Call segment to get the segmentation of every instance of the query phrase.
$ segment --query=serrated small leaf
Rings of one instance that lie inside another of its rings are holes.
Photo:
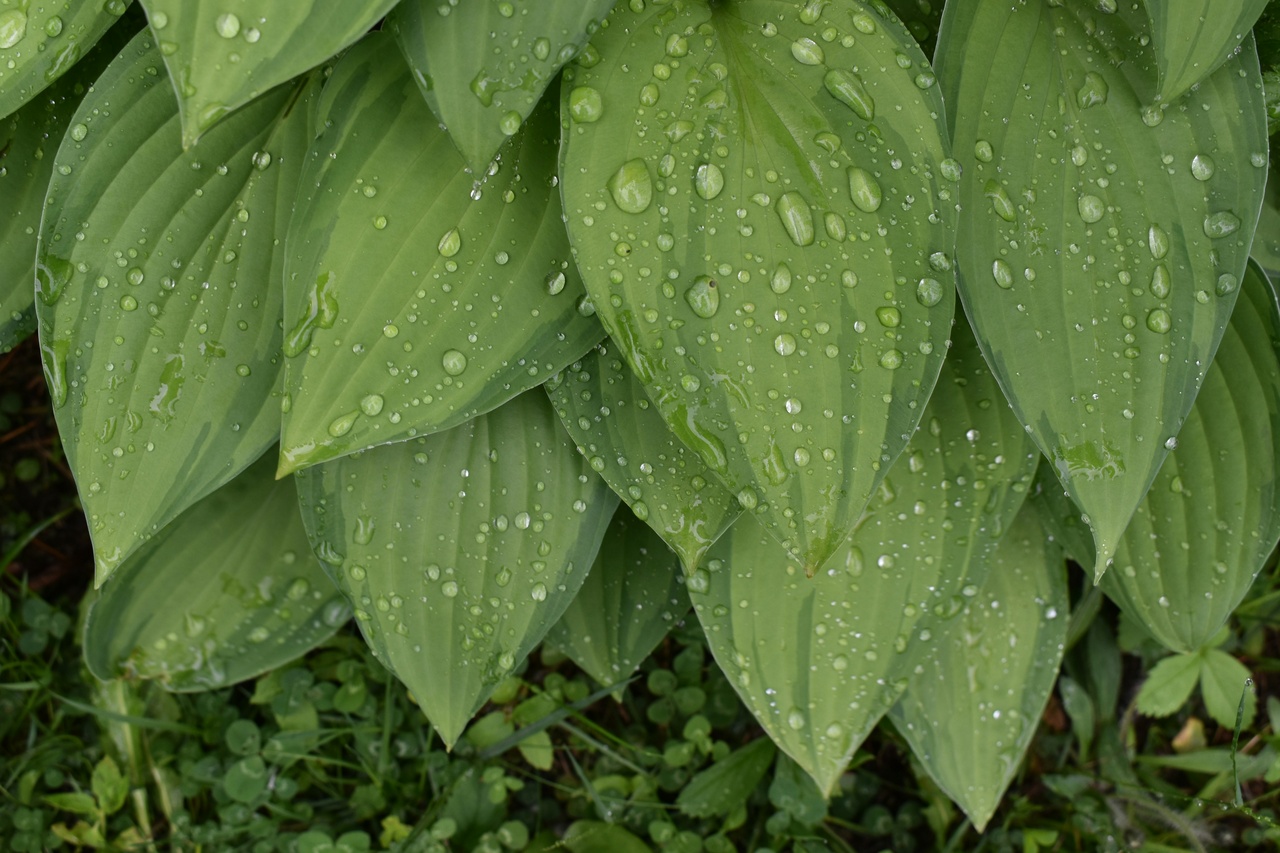
[[[670,428],[704,460],[789,552],[814,571],[841,545],[914,427],[937,376],[953,308],[953,178],[938,87],[924,57],[896,18],[858,0],[810,4],[794,16],[765,0],[724,4],[682,0],[668,4],[620,5],[592,44],[590,59],[567,66],[562,87],[562,185],[569,234],[577,262],[601,319]]]
[[[487,414],[445,432],[369,450],[307,469],[297,475],[303,517],[314,551],[356,608],[357,622],[377,657],[405,683],[447,745],[453,744],[473,714],[561,616],[583,582],[617,504],[615,497],[579,456],[558,423],[544,392],[535,388]]]
[[[155,678],[169,690],[188,691],[216,689],[245,680],[295,659],[331,636],[351,615],[350,607],[310,554],[310,547],[297,510],[297,493],[292,479],[275,481],[273,456],[269,452],[229,483],[195,504],[121,565],[100,591],[85,620],[84,649],[86,665],[99,678]]]
[[[1200,682],[1202,696],[1209,715],[1224,728],[1234,729],[1242,696],[1244,700],[1244,712],[1242,720],[1242,730],[1247,730],[1252,726],[1257,706],[1257,698],[1250,672],[1240,661],[1220,649],[1203,649],[1201,653]]]
[[[140,0],[161,48],[181,110],[181,138],[184,149],[193,146],[207,130],[236,109],[316,65],[356,41],[393,7],[398,0],[374,0],[353,4],[308,0]]]
[[[1260,75],[1251,37],[1239,53],[1193,92],[1169,108],[1149,107],[1156,66],[1142,9],[1127,3],[1112,15],[1084,3],[1014,5],[997,0],[948,3],[939,44],[939,74],[947,94],[955,149],[965,168],[959,235],[962,297],[986,354],[1010,400],[1075,502],[1089,518],[1096,543],[1095,576],[1102,576],[1129,519],[1146,493],[1196,395],[1234,305],[1257,219],[1267,148]],[[1002,73],[991,74],[993,57]]]
[[[11,115],[77,64],[109,29],[127,10],[130,0],[52,0],[44,3],[7,4],[0,11],[0,118]]]
[[[1048,541],[1033,509],[1024,507],[1002,541],[989,553],[990,570],[976,595],[967,603],[963,612],[931,646],[923,666],[889,716],[929,774],[965,812],[980,833],[985,828],[1021,763],[1056,681],[1067,634],[1069,600],[1065,569],[1059,549]]]
[[[560,419],[582,453],[631,510],[670,545],[690,572],[697,567],[708,549],[742,513],[741,506],[696,453],[688,448],[669,430],[632,371],[626,367],[613,341],[607,340],[548,383],[547,388]]]
[[[566,654],[601,685],[614,685],[628,678],[689,609],[678,558],[658,536],[623,506],[616,511],[585,582],[563,615],[548,633],[545,641]]]
[[[745,805],[747,799],[764,776],[774,758],[776,748],[768,738],[758,738],[693,776],[680,792],[675,803],[683,814],[696,818],[706,818],[727,814]]]
[[[1141,687],[1136,699],[1137,710],[1146,715],[1156,717],[1169,716],[1181,709],[1187,702],[1200,676],[1201,666],[1200,654],[1174,654],[1161,660],[1153,667]]]
[[[118,27],[41,96],[0,122],[0,194],[9,213],[0,219],[0,353],[5,353],[36,329],[34,302],[36,243],[44,201],[55,164],[55,153],[74,113],[88,88],[130,38],[126,27]]]
[[[387,21],[414,73],[414,78],[431,109],[443,123],[474,174],[481,174],[507,138],[517,132],[561,67],[578,53],[608,14],[616,0],[517,0],[503,3],[481,2],[443,5],[433,0],[402,0]],[[492,51],[482,47],[487,44],[495,45]]]
[[[36,292],[44,366],[64,447],[79,488],[93,541],[100,584],[125,557],[187,507],[233,477],[278,438],[278,395],[282,259],[276,238],[288,216],[309,132],[306,90],[296,86],[273,91],[211,133],[198,153],[181,151],[176,109],[154,41],[144,31],[114,60],[81,104],[57,154],[38,242]]]
[[[585,295],[569,255],[554,178],[557,143],[553,104],[535,114],[482,180],[473,176],[416,91],[409,71],[385,32],[368,37],[344,56],[328,79],[319,110],[324,127],[305,164],[302,185],[312,188],[299,201],[289,229],[284,353],[289,407],[284,419],[281,471],[286,472],[372,446],[451,428],[541,383],[590,348],[603,334],[597,322],[577,309]]]
[[[906,688],[931,641],[935,643],[978,590],[988,566],[985,556],[1012,522],[1025,496],[1039,456],[1004,402],[970,335],[962,325],[920,426],[852,536],[824,569],[811,579],[772,542],[752,516],[744,516],[711,550],[706,565],[689,576],[690,595],[717,662],[774,741],[809,773],[824,791],[830,792],[857,747]]]
[[[1270,0],[1143,0],[1150,22],[1160,84],[1152,103],[1170,104],[1211,74],[1239,50]]]

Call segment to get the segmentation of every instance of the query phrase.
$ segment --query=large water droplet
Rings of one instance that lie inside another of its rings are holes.
[[[867,90],[861,78],[855,73],[839,69],[833,69],[828,71],[824,77],[824,86],[830,94],[845,104],[861,118],[867,121],[874,120],[875,102]]]
[[[27,15],[20,9],[10,9],[0,13],[0,49],[6,49],[14,47],[25,37],[28,23]]]
[[[783,333],[776,336],[774,340],[774,348],[777,353],[785,357],[794,353],[796,348],[796,341],[793,335],[787,333]]]
[[[1085,194],[1079,197],[1077,206],[1079,215],[1084,222],[1088,224],[1092,224],[1098,222],[1103,216],[1105,212],[1105,203],[1095,195]]]
[[[457,376],[461,374],[465,371],[468,362],[466,356],[461,352],[455,349],[449,349],[442,355],[441,362],[442,367],[447,374],[451,376]]]
[[[807,202],[798,192],[792,191],[783,194],[775,204],[775,210],[792,242],[799,246],[810,246],[814,241],[814,225],[811,211]]]
[[[1220,211],[1205,217],[1203,224],[1203,229],[1206,236],[1216,239],[1228,236],[1236,231],[1241,225],[1240,218],[1230,211]]]
[[[810,38],[803,37],[792,42],[791,49],[793,57],[802,64],[812,66],[822,64],[825,58],[823,49]]]
[[[1002,219],[1008,222],[1016,222],[1016,210],[1006,190],[996,180],[992,179],[987,182],[984,188],[984,195],[991,200],[993,211]]]
[[[570,117],[575,121],[581,123],[592,123],[597,121],[601,118],[603,109],[601,95],[599,91],[591,87],[581,86],[571,90],[569,97],[569,109]]]
[[[1077,92],[1077,103],[1081,110],[1106,103],[1109,89],[1108,85],[1103,77],[1095,72],[1086,72],[1084,83]]]
[[[871,173],[859,167],[850,167],[847,172],[849,183],[849,190],[853,203],[862,211],[872,213],[878,210],[883,200],[883,193],[881,187]]]
[[[1211,157],[1204,155],[1195,155],[1191,162],[1191,172],[1194,178],[1200,181],[1207,181],[1212,177],[1215,171],[1215,164]]]
[[[925,307],[932,307],[938,304],[942,299],[944,291],[943,285],[936,279],[928,278],[924,278],[919,281],[916,293],[918,302]]]
[[[1150,311],[1147,317],[1146,322],[1147,327],[1152,331],[1161,334],[1169,333],[1171,326],[1171,319],[1170,315],[1166,310],[1157,308]]]
[[[216,33],[223,38],[228,39],[233,38],[240,33],[241,23],[238,17],[232,13],[225,13],[217,17],[215,24]]]
[[[705,163],[698,166],[695,173],[695,188],[698,195],[702,198],[708,200],[716,198],[724,188],[724,179],[721,169],[713,163]]]
[[[770,286],[773,291],[778,294],[786,293],[790,289],[792,282],[792,274],[786,263],[780,263],[771,278]]]
[[[1153,272],[1150,286],[1151,292],[1154,296],[1162,299],[1168,296],[1170,291],[1170,274],[1167,265],[1161,263],[1156,266]]]
[[[1168,237],[1165,231],[1158,225],[1152,224],[1149,229],[1148,238],[1148,243],[1150,251],[1153,257],[1158,260],[1163,259],[1168,253],[1170,245]]]
[[[625,212],[635,214],[643,213],[652,202],[653,186],[646,164],[642,159],[636,158],[624,163],[608,182],[608,189],[616,205]]]
[[[697,316],[708,319],[714,316],[718,311],[720,300],[718,289],[715,280],[707,276],[698,276],[685,294],[685,300]]]
[[[441,237],[438,243],[438,251],[444,258],[452,257],[457,254],[461,246],[461,236],[458,228],[452,228]]]
[[[992,269],[993,278],[998,285],[1004,289],[1008,289],[1012,288],[1014,281],[1013,272],[1009,264],[1003,260],[998,259],[993,262]]]

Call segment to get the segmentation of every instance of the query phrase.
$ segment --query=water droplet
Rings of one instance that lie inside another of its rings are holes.
[[[902,352],[894,348],[890,348],[881,354],[879,361],[880,366],[886,369],[894,370],[902,366],[903,360],[903,356]]]
[[[28,22],[28,18],[24,11],[17,9],[9,9],[0,13],[0,49],[6,49],[14,47],[25,37]]]
[[[1002,219],[1008,222],[1016,222],[1016,210],[1006,190],[996,180],[992,179],[987,182],[984,188],[984,195],[991,200],[993,211]]]
[[[1209,180],[1213,175],[1215,171],[1215,163],[1208,155],[1195,155],[1191,162],[1191,173],[1196,180],[1203,181]]]
[[[1150,287],[1152,294],[1158,298],[1162,299],[1168,296],[1170,289],[1170,274],[1168,268],[1165,264],[1161,263],[1156,266],[1153,272]]]
[[[560,293],[564,290],[566,283],[566,275],[562,272],[557,271],[549,274],[545,281],[546,292],[550,295],[556,295]]]
[[[352,411],[336,418],[329,425],[327,431],[331,436],[336,438],[341,437],[349,433],[360,414],[358,411]]]
[[[787,333],[783,333],[776,336],[773,343],[775,351],[780,355],[785,357],[794,353],[796,348],[796,341],[793,335]]]
[[[517,133],[522,125],[523,118],[519,112],[515,111],[508,111],[499,119],[499,128],[502,133],[507,136],[511,136]]]
[[[873,213],[877,211],[883,202],[883,193],[881,187],[871,173],[858,167],[850,167],[847,171],[851,198],[856,207],[864,212]]]
[[[789,711],[787,718],[788,725],[794,730],[800,730],[804,728],[806,722],[804,714],[798,708],[794,708]]]
[[[225,13],[217,17],[215,23],[215,27],[219,36],[226,39],[231,39],[238,35],[241,27],[241,23],[238,17],[232,13]]]
[[[1233,274],[1227,273],[1219,276],[1215,289],[1216,294],[1220,296],[1224,296],[1233,292],[1236,288],[1238,284],[1238,279]]]
[[[438,246],[438,250],[441,256],[448,258],[457,254],[461,246],[461,236],[458,228],[452,228],[443,235],[439,241]]]
[[[833,69],[828,71],[824,77],[824,85],[828,92],[847,106],[857,115],[866,121],[873,121],[875,111],[875,102],[868,92],[861,78],[855,73],[839,69]]]
[[[1098,222],[1103,216],[1105,212],[1105,204],[1097,196],[1085,194],[1079,197],[1077,206],[1079,215],[1084,222],[1088,224],[1092,224]]]
[[[363,413],[369,416],[375,416],[381,413],[384,406],[384,399],[381,395],[375,394],[370,394],[361,399],[360,407]]]
[[[128,312],[136,310],[138,307],[138,303],[135,297],[131,295],[126,295],[121,297],[119,304],[121,309]]]
[[[624,163],[608,182],[608,189],[616,205],[625,212],[635,214],[643,213],[651,204],[653,192],[652,182],[646,164],[642,159],[637,158]]]
[[[1107,100],[1109,89],[1108,85],[1103,77],[1095,72],[1086,72],[1084,83],[1077,92],[1076,100],[1079,107],[1085,109],[1098,105],[1105,104]]]
[[[882,306],[876,309],[876,316],[881,325],[887,328],[894,328],[900,325],[901,321],[901,313],[896,307],[888,306]]]
[[[455,349],[448,349],[442,356],[441,363],[442,367],[447,374],[451,376],[457,376],[461,374],[465,371],[468,362],[466,356],[461,352]]]
[[[718,289],[715,280],[707,276],[698,276],[685,294],[685,300],[697,316],[708,319],[714,316],[718,311],[720,300]]]
[[[1203,224],[1203,229],[1206,236],[1216,239],[1228,236],[1236,231],[1241,226],[1241,220],[1233,213],[1229,211],[1220,211],[1205,217]]]
[[[373,218],[372,222],[373,226],[376,230],[383,230],[387,227],[388,221],[386,216],[379,215]]]
[[[1013,271],[1006,261],[998,259],[993,262],[992,269],[993,278],[998,285],[1004,289],[1008,289],[1012,288],[1014,281]]]
[[[812,245],[814,241],[814,226],[811,211],[807,202],[798,192],[790,191],[781,195],[775,205],[775,210],[792,242],[801,247]]]
[[[454,581],[450,580],[441,584],[441,593],[448,598],[453,598],[457,596],[459,589],[458,584]]]
[[[698,195],[705,200],[710,200],[716,198],[724,188],[724,179],[721,169],[713,163],[705,163],[698,166],[695,173],[695,188]]]
[[[1176,437],[1169,437],[1164,443],[1165,448],[1171,450],[1176,449],[1178,445],[1178,441]]]
[[[859,10],[851,15],[851,20],[855,28],[860,32],[864,34],[870,35],[875,33],[877,28],[874,18],[866,12]]]
[[[811,66],[823,64],[825,57],[823,49],[810,38],[804,37],[793,42],[791,46],[791,52],[794,58],[802,64]]]
[[[47,36],[52,37],[57,37],[63,31],[64,25],[63,20],[57,15],[51,17],[46,21],[44,29]]]
[[[544,583],[539,582],[532,587],[530,595],[533,601],[542,602],[546,600],[548,592],[547,588]]]
[[[788,292],[792,283],[792,274],[788,266],[784,263],[780,263],[771,278],[770,286],[774,293],[781,294]]]
[[[1147,316],[1146,323],[1147,327],[1153,332],[1160,334],[1165,334],[1169,332],[1171,327],[1171,318],[1169,313],[1163,309],[1157,308],[1149,312]]]
[[[990,142],[986,140],[976,140],[974,150],[974,155],[976,159],[982,162],[989,162],[993,159],[994,153],[993,148]]]
[[[944,291],[943,285],[936,279],[928,278],[924,278],[919,281],[916,292],[917,300],[920,304],[926,307],[932,307],[938,304],[942,299]]]
[[[1165,231],[1159,225],[1153,224],[1149,227],[1148,242],[1149,249],[1153,257],[1158,260],[1163,259],[1168,253],[1170,245],[1168,237]]]

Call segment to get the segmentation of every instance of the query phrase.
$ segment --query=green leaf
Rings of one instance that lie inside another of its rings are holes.
[[[43,204],[53,170],[56,150],[86,90],[127,42],[130,34],[125,27],[119,27],[93,49],[42,96],[0,122],[0,196],[6,200],[7,215],[0,218],[0,353],[6,352],[35,330],[34,291],[36,244]],[[7,13],[0,10],[0,19]]]
[[[579,820],[570,825],[560,843],[572,853],[649,853],[650,848],[636,836],[620,826],[597,821]]]
[[[1193,654],[1178,654],[1162,659],[1153,667],[1139,691],[1136,701],[1138,711],[1148,716],[1161,717],[1174,714],[1186,704],[1200,676],[1201,668],[1201,655]]]
[[[1239,50],[1270,0],[1144,0],[1150,24],[1160,84],[1152,103],[1170,104],[1210,75]]]
[[[452,745],[471,716],[562,615],[585,578],[617,503],[605,484],[589,470],[560,427],[544,392],[534,389],[487,414],[448,431],[363,452],[302,471],[298,476],[303,516],[315,552],[355,606],[358,624],[377,657],[407,685],[447,745]]]
[[[1029,501],[1037,510],[1041,523],[1061,548],[1067,557],[1082,567],[1092,567],[1096,561],[1091,530],[1053,472],[1053,465],[1047,460],[1043,460],[1038,468]]]
[[[286,472],[367,447],[451,428],[537,385],[588,350],[602,335],[598,322],[578,311],[585,294],[571,262],[555,187],[556,125],[552,105],[536,114],[505,151],[501,163],[477,183],[415,90],[410,74],[386,33],[362,41],[338,63],[326,86],[319,109],[325,129],[309,154],[301,183],[314,189],[300,198],[289,230],[285,338],[289,408],[285,416],[280,470]]]
[[[804,827],[815,827],[827,817],[827,806],[826,795],[815,786],[814,782],[795,761],[783,754],[778,756],[775,775],[770,785],[768,793],[770,803],[790,816],[792,820]]]
[[[549,735],[544,729],[532,733],[518,743],[517,747],[521,755],[529,765],[536,769],[546,771],[551,770],[554,764],[554,749]]]
[[[199,152],[182,153],[175,104],[166,86],[160,54],[147,33],[137,36],[100,78],[73,117],[72,128],[58,152],[39,237],[36,290],[44,366],[64,446],[80,490],[94,544],[99,584],[136,548],[187,507],[233,477],[278,438],[279,405],[271,402],[279,381],[282,254],[276,247],[297,186],[301,155],[309,137],[306,89],[281,89],[254,103],[207,137]]]
[[[579,593],[546,637],[548,643],[566,653],[573,661],[602,685],[614,685],[630,677],[690,606],[684,592],[679,561],[663,541],[625,508],[617,509],[593,565]]]
[[[689,576],[690,595],[717,662],[774,741],[830,793],[858,745],[902,693],[929,646],[929,638],[940,633],[978,591],[987,567],[986,555],[1010,525],[1024,499],[1038,458],[1033,446],[1010,412],[963,323],[922,422],[899,463],[891,470],[856,531],[826,568],[810,579],[773,544],[752,517],[743,517],[712,549],[707,564]]]
[[[87,793],[74,792],[48,795],[44,797],[45,801],[59,810],[66,811],[79,815],[94,816],[99,813],[99,809],[93,796]]]
[[[349,618],[351,610],[313,558],[297,510],[297,493],[292,479],[273,480],[273,456],[268,453],[232,481],[190,508],[122,565],[102,589],[87,616],[84,645],[86,663],[95,675],[104,680],[123,676],[160,679],[169,690],[205,690],[243,681],[298,657],[331,636]]]
[[[1178,435],[1178,446],[1169,456],[1117,548],[1115,568],[1102,579],[1102,589],[1161,643],[1176,651],[1191,652],[1208,644],[1241,602],[1280,538],[1280,361],[1280,308],[1273,288],[1257,264],[1250,264],[1230,324],[1195,404]]]
[[[959,197],[968,214],[960,218],[961,294],[987,357],[1016,411],[1054,467],[1073,500],[1090,519],[1096,546],[1096,577],[1110,564],[1119,538],[1154,477],[1191,406],[1233,308],[1257,218],[1267,149],[1258,63],[1252,42],[1177,106],[1146,109],[1156,65],[1141,12],[1131,5],[1108,15],[1083,4],[1010,4],[997,0],[948,4],[939,45],[939,71],[950,103],[954,145],[967,170]],[[994,57],[1002,73],[991,74]]]
[[[508,2],[469,2],[447,5],[431,0],[402,0],[387,21],[412,69],[421,93],[449,133],[473,173],[481,174],[507,138],[516,133],[562,65],[576,56],[612,8],[616,0],[512,0]]]
[[[316,0],[141,0],[173,81],[181,113],[182,148],[190,148],[209,128],[238,108],[319,63],[356,41],[393,7],[397,0],[372,0],[354,5]]]
[[[6,4],[0,11],[0,117],[11,115],[72,68],[127,10],[130,0],[53,0],[43,3],[33,4],[29,2]]]
[[[230,766],[221,781],[226,794],[238,803],[250,803],[266,790],[267,782],[267,769],[262,756],[254,755],[241,759]]]
[[[1254,242],[1251,248],[1251,255],[1263,268],[1272,281],[1280,277],[1280,173],[1276,168],[1270,168],[1268,172],[1263,203]]]
[[[123,807],[129,792],[129,783],[123,776],[115,762],[110,756],[105,756],[95,765],[91,778],[91,788],[99,806],[104,814],[111,815]]]
[[[669,430],[646,395],[642,385],[621,359],[615,343],[608,339],[546,384],[550,395],[563,424],[591,465],[639,518],[645,521],[678,555],[689,572],[697,567],[708,549],[742,512],[733,493],[727,490],[696,453],[688,448]]]
[[[606,328],[674,433],[703,459],[790,553],[815,572],[847,537],[888,467],[903,449],[936,379],[953,310],[952,250],[955,209],[939,91],[924,57],[898,21],[857,0],[808,5],[798,16],[780,15],[777,3],[755,0],[726,4],[681,0],[668,4],[620,5],[592,44],[596,51],[567,67],[562,88],[563,139],[561,176],[570,241],[589,293]]]
[[[931,777],[963,809],[979,832],[983,831],[1020,766],[1054,686],[1066,639],[1069,603],[1065,569],[1059,550],[1048,542],[1033,510],[1024,508],[1000,544],[989,555],[991,566],[985,581],[954,624],[930,646],[922,672],[916,676],[889,716]]]
[[[1242,694],[1245,702],[1242,729],[1247,730],[1252,726],[1257,706],[1257,699],[1250,672],[1240,661],[1220,649],[1201,649],[1200,683],[1202,696],[1209,715],[1222,726],[1234,730]]]
[[[744,805],[774,759],[775,747],[768,738],[760,738],[734,751],[724,758],[693,776],[680,792],[676,804],[683,814],[696,818],[705,818],[727,814]]]
[[[926,56],[933,56],[944,7],[944,0],[885,0],[885,4],[899,17],[913,37],[920,45]]]

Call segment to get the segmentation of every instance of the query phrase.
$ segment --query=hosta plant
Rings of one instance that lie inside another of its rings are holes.
[[[1277,269],[1263,70],[1251,32],[1261,0],[954,0],[945,6],[912,0],[383,0],[356,8],[326,0],[155,0],[35,4],[0,2],[0,186],[8,215],[0,223],[0,348],[37,329],[56,416],[93,538],[99,596],[85,624],[88,665],[99,677],[156,677],[176,691],[221,686],[276,666],[321,641],[352,614],[380,660],[402,680],[447,745],[545,637],[607,686],[624,681],[672,624],[694,613],[717,661],[775,744],[830,791],[871,729],[888,717],[926,770],[981,827],[995,811],[1053,687],[1070,621],[1066,557],[1163,645],[1202,658],[1276,543],[1280,310],[1267,271]]]

